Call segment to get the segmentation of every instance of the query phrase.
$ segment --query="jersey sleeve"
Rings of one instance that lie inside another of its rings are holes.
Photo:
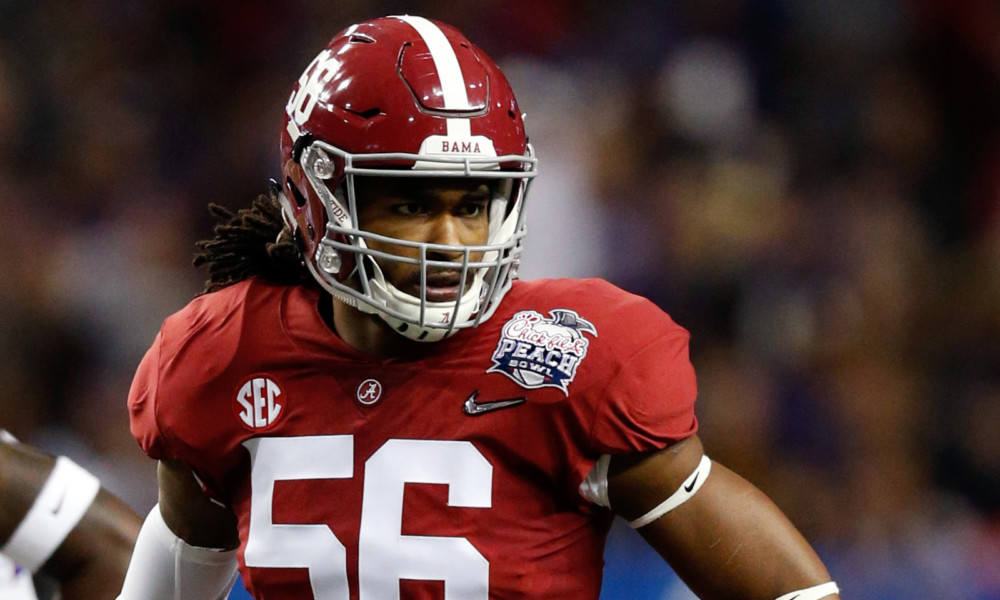
[[[133,379],[128,398],[128,404],[131,432],[145,453],[155,459],[164,459],[170,457],[168,445],[157,420],[157,392],[159,388],[160,360],[163,337],[162,331],[142,359]]]
[[[640,317],[633,322],[647,323],[647,327],[629,353],[624,352],[617,372],[602,391],[603,401],[599,403],[593,426],[592,438],[598,452],[608,454],[650,451],[660,449],[694,434],[697,430],[697,421],[694,411],[697,389],[695,373],[688,354],[689,333],[652,304],[644,302],[640,309]]]
[[[134,376],[128,399],[131,432],[145,453],[155,459],[179,459],[191,463],[197,452],[193,449],[202,447],[206,437],[217,431],[210,426],[217,421],[219,407],[202,399],[213,398],[217,392],[211,386],[231,363],[240,337],[243,301],[248,284],[228,287],[222,292],[200,296],[183,308],[165,319],[154,342],[143,358]]]

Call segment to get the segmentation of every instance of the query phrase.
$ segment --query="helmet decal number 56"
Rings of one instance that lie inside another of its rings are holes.
[[[492,467],[471,442],[431,440],[389,440],[366,461],[358,547],[359,594],[360,600],[399,598],[399,579],[445,581],[445,599],[488,599],[489,562],[467,539],[455,537],[401,535],[404,488],[406,483],[448,484],[448,506],[487,508],[491,507]],[[251,455],[251,514],[244,558],[248,567],[307,568],[315,600],[346,600],[350,598],[347,574],[347,555],[345,547],[328,526],[320,524],[275,524],[271,516],[275,481],[353,478],[353,435],[329,435],[254,439],[244,442]]]
[[[290,97],[285,110],[298,126],[303,125],[309,118],[325,85],[332,79],[340,63],[338,59],[334,58],[330,50],[325,50],[316,56],[299,78],[297,88]]]

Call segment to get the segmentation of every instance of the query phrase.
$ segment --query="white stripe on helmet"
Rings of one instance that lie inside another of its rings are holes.
[[[421,37],[428,47],[441,82],[445,110],[470,110],[465,81],[455,51],[442,30],[432,22],[422,17],[404,15],[397,17],[413,27]],[[447,136],[452,137],[467,137],[471,135],[470,120],[466,118],[447,118]]]

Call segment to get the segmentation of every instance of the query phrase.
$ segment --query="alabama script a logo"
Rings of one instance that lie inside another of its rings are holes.
[[[534,389],[545,387],[556,387],[568,396],[568,386],[573,380],[580,364],[586,356],[590,341],[583,333],[597,337],[597,331],[593,324],[582,318],[574,311],[567,309],[552,309],[548,318],[535,311],[521,311],[514,315],[503,327],[498,345],[492,356],[492,366],[486,371],[503,373],[525,388]]]

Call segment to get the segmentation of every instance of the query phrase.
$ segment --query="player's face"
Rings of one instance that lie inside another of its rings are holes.
[[[465,178],[358,178],[356,185],[360,228],[371,233],[417,242],[455,246],[484,245],[488,242],[489,228],[488,215],[491,196],[491,181]],[[432,302],[454,301],[459,297],[460,269],[438,268],[428,268],[426,299]],[[420,297],[420,266],[391,260],[379,260],[379,265],[388,281],[402,291]],[[371,249],[410,258],[419,258],[419,248],[368,240]],[[427,260],[462,261],[462,252],[429,251]],[[483,252],[472,252],[469,261],[482,260]],[[466,281],[466,290],[473,282],[470,274]]]

